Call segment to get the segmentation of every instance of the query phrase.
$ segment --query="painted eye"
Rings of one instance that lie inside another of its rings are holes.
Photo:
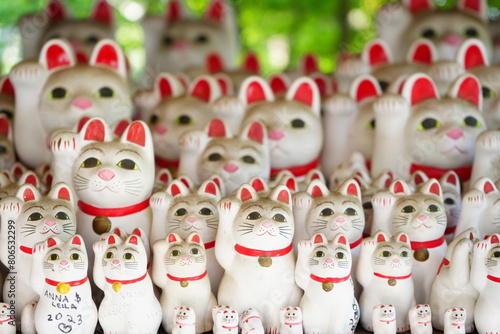
[[[401,211],[401,212],[406,213],[411,213],[416,211],[416,210],[413,206],[409,205],[407,206],[405,206]]]
[[[4,154],[8,152],[8,148],[6,146],[2,145],[0,145],[0,154]]]
[[[57,254],[51,254],[50,256],[49,254],[48,260],[55,261],[59,259],[59,255]]]
[[[448,198],[444,199],[444,204],[450,205],[454,205],[455,203],[455,201],[451,198]]]
[[[166,37],[165,35],[162,41],[163,44],[167,46],[173,45],[174,41],[173,37],[167,35]]]
[[[87,158],[80,166],[80,167],[85,168],[91,168],[96,167],[100,165],[101,165],[101,163],[98,159],[91,157],[92,158]]]
[[[366,201],[363,205],[363,208],[366,209],[373,209],[373,206],[371,201],[367,202]]]
[[[500,251],[496,251],[492,253],[491,257],[494,258],[500,258]]]
[[[303,120],[299,119],[295,119],[291,121],[291,127],[294,128],[304,128],[305,126],[305,122]]]
[[[341,259],[345,259],[347,256],[346,257],[345,253],[341,252],[337,252],[335,255],[336,258]]]
[[[464,125],[472,127],[480,127],[481,125],[481,124],[475,117],[469,116],[464,119],[463,124]]]
[[[107,87],[103,87],[98,90],[97,95],[99,97],[105,98],[109,98],[114,96],[114,92],[111,88]]]
[[[429,38],[430,39],[436,37],[436,33],[432,28],[428,28],[424,30],[423,29],[421,36],[425,38]]]
[[[256,220],[262,218],[261,214],[259,212],[253,211],[255,212],[252,212],[248,215],[246,219],[249,220]]]
[[[70,219],[69,215],[64,212],[57,212],[55,216],[56,219],[63,220],[68,220]]]
[[[192,248],[190,252],[192,255],[197,255],[201,253],[199,249],[197,248]]]
[[[482,86],[482,97],[486,99],[491,98],[495,96],[495,94],[493,90],[485,86]]]
[[[386,250],[384,252],[383,250],[380,254],[381,257],[388,257],[392,256],[392,253]]]
[[[409,257],[410,255],[411,254],[407,251],[402,251],[400,254],[401,257]]]
[[[55,87],[49,94],[49,98],[54,99],[61,99],[65,98],[69,96],[69,94],[67,90],[61,87]]]
[[[108,259],[114,258],[114,256],[113,252],[108,252],[105,254],[105,258]]]
[[[128,159],[124,159],[120,161],[117,164],[118,167],[128,170],[138,170],[139,168],[136,163],[132,160]]]
[[[82,258],[80,254],[76,253],[72,253],[70,256],[70,259],[73,260],[81,260],[81,258]]]
[[[212,209],[211,211],[209,208],[202,208],[201,210],[200,208],[199,214],[204,215],[213,215]]]
[[[368,123],[367,128],[370,129],[375,129],[375,125],[376,123],[375,119],[373,119]]]
[[[433,118],[425,118],[418,127],[418,130],[424,131],[422,130],[428,130],[434,128],[439,128],[442,124],[437,120]]]
[[[431,204],[427,209],[428,212],[439,212],[440,210],[441,209],[437,206],[433,204]]]
[[[38,221],[42,219],[43,219],[43,217],[40,213],[36,212],[34,213],[33,213],[28,217],[28,221]]]
[[[129,260],[134,259],[134,255],[131,253],[128,252],[124,254],[123,257],[124,259]]]
[[[201,34],[196,37],[195,42],[199,44],[204,44],[208,42],[209,40],[208,36],[204,35],[206,34]]]
[[[182,208],[179,209],[175,212],[175,216],[183,216],[187,214],[188,213],[186,209]]]
[[[222,156],[218,153],[213,153],[208,156],[208,161],[218,161],[222,160]]]
[[[98,37],[94,35],[91,35],[87,37],[85,41],[86,41],[86,43],[92,44],[96,44],[99,40],[99,38]]]
[[[159,121],[159,117],[156,115],[152,115],[150,118],[149,123],[152,125],[154,125],[158,123]]]
[[[5,108],[1,108],[3,109],[0,109],[0,114],[4,114],[5,115],[11,120],[13,119],[14,113],[10,110]]]
[[[176,124],[181,125],[188,125],[193,123],[193,121],[191,117],[186,115],[180,115],[175,121]]]
[[[174,250],[171,252],[171,256],[176,257],[182,254],[181,253],[179,250]]]
[[[347,208],[344,212],[344,214],[348,215],[349,216],[353,216],[358,215],[357,211],[355,209],[351,208]]]
[[[274,221],[279,222],[286,222],[286,219],[284,215],[277,213],[279,214],[274,215],[272,218]]]
[[[479,33],[476,28],[467,28],[465,31],[465,36],[470,37],[478,37],[479,35]]]
[[[255,159],[251,156],[250,155],[246,155],[244,156],[240,159],[240,160],[248,164],[253,164],[255,163]]]
[[[381,80],[378,81],[380,87],[382,91],[386,91],[387,87],[388,89],[389,83],[389,82]]]
[[[317,251],[314,253],[314,257],[324,257],[326,254],[322,251]]]
[[[334,214],[334,211],[330,208],[326,208],[324,209],[320,212],[320,216],[330,216]]]

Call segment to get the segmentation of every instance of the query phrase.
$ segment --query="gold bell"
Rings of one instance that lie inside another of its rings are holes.
[[[388,284],[389,286],[393,286],[397,285],[397,280],[393,278],[392,278],[388,280]]]
[[[419,261],[420,262],[424,262],[428,260],[429,258],[429,252],[427,248],[423,247],[416,250],[415,249],[414,256],[415,260]]]
[[[70,290],[70,284],[61,282],[60,281],[57,285],[56,290],[58,293],[63,294],[67,294]]]
[[[258,261],[259,265],[263,267],[270,267],[272,264],[272,258],[270,256],[266,255],[261,255],[260,257],[259,255]]]
[[[330,282],[323,282],[322,284],[322,288],[325,292],[329,292],[333,290],[334,286],[334,283]]]
[[[117,291],[117,293],[121,291],[122,287],[122,284],[119,282],[115,282],[112,284],[112,288],[116,293]]]
[[[184,288],[188,286],[189,284],[190,283],[186,280],[182,280],[181,282],[180,280],[180,286]]]

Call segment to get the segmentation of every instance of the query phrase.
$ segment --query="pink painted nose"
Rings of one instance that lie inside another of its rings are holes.
[[[177,50],[185,50],[187,48],[188,44],[187,42],[183,41],[178,41],[174,43],[173,48]]]
[[[189,256],[183,256],[181,259],[185,261],[189,260]]]
[[[89,108],[92,106],[92,102],[89,100],[85,98],[77,98],[73,103],[73,105],[79,108],[84,110],[85,109]]]
[[[156,125],[154,128],[154,129],[158,134],[162,135],[167,132],[168,128],[162,125]]]
[[[104,180],[107,181],[111,180],[115,175],[112,171],[108,170],[103,170],[98,173],[98,175],[99,177]]]
[[[116,265],[117,264],[119,264],[119,260],[116,259],[111,262]]]
[[[51,227],[55,225],[56,224],[55,221],[51,220],[49,220],[45,222],[45,224]]]
[[[279,140],[284,137],[284,133],[280,130],[272,130],[268,133],[268,137],[273,140]]]
[[[459,45],[462,41],[462,38],[459,36],[454,34],[450,34],[445,37],[444,40],[445,43],[450,45],[455,46]]]
[[[272,225],[272,223],[267,221],[264,221],[262,225],[266,228],[270,228]]]
[[[423,215],[420,215],[416,218],[421,221],[428,219],[427,218],[427,216]]]
[[[455,140],[461,138],[463,136],[463,132],[462,130],[458,128],[455,128],[448,131],[446,135],[451,138]]]
[[[341,223],[345,222],[345,219],[341,217],[337,218],[336,221],[337,223]]]
[[[325,262],[330,263],[334,262],[333,261],[333,259],[329,258],[328,257],[325,261]]]
[[[394,259],[393,260],[394,263],[399,263],[400,261],[400,259],[396,258]]]
[[[59,263],[62,265],[66,265],[69,263],[65,260],[64,260]]]
[[[193,223],[197,221],[198,220],[194,217],[190,217],[186,220],[190,223]]]
[[[238,171],[238,166],[235,164],[230,163],[226,164],[223,168],[225,170],[230,173],[232,173],[236,171],[237,169]]]

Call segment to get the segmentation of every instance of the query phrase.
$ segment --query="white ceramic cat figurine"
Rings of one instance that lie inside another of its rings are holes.
[[[217,259],[225,271],[218,292],[218,300],[220,304],[231,305],[236,311],[241,312],[251,307],[259,312],[266,332],[277,332],[280,325],[279,314],[279,309],[288,305],[298,305],[301,293],[293,278],[293,274],[295,267],[295,256],[292,250],[292,243],[294,232],[294,218],[292,212],[292,198],[289,190],[285,185],[280,185],[275,188],[266,196],[261,197],[250,184],[243,184],[232,196],[224,197],[219,203],[219,228],[217,234],[215,249]]]
[[[395,307],[390,304],[385,305],[377,305],[373,307],[371,315],[372,319],[373,327],[373,334],[393,334],[397,333],[396,323],[397,313]]]
[[[0,303],[0,334],[16,334],[16,326],[14,314],[14,309],[7,303]]]
[[[172,334],[196,334],[196,315],[193,308],[181,306],[174,308],[174,325],[172,330]]]
[[[104,297],[99,307],[99,321],[105,333],[145,333],[150,334],[157,333],[161,323],[162,315],[162,310],[153,290],[153,285],[147,269],[148,262],[145,248],[141,238],[136,235],[131,235],[124,241],[116,235],[110,235],[103,241],[94,242],[93,248],[96,260],[93,269],[93,279],[98,288],[104,291]],[[173,318],[173,308],[169,317]]]
[[[128,234],[137,227],[142,228],[146,235],[150,236],[151,214],[149,200],[154,184],[154,159],[153,144],[150,131],[146,124],[141,121],[132,122],[124,131],[120,138],[113,139],[113,134],[105,121],[100,118],[91,118],[83,127],[79,133],[67,132],[60,132],[52,138],[54,181],[62,179],[71,184],[78,199],[78,230],[87,243],[99,240],[99,235],[110,231],[117,227],[122,227]]]
[[[92,297],[91,285],[87,275],[88,267],[88,260],[87,253],[83,239],[78,235],[65,242],[55,236],[35,245],[33,249],[33,258],[30,279],[31,285],[40,297],[36,306],[33,319],[37,333],[94,333],[97,322],[97,309]]]
[[[170,334],[173,327],[172,316],[174,308],[178,305],[184,305],[194,309],[196,316],[196,333],[205,333],[213,328],[212,309],[217,303],[216,299],[211,291],[210,281],[207,275],[206,264],[207,259],[203,241],[199,234],[192,231],[185,240],[175,233],[171,233],[164,239],[156,241],[153,245],[154,254],[153,267],[153,282],[163,290],[160,299],[163,314],[162,321],[163,328]]]
[[[376,193],[372,199],[374,214],[372,232],[380,230],[392,235],[402,232],[406,233],[410,241],[414,260],[412,273],[415,289],[415,297],[417,304],[428,303],[432,282],[445,255],[447,245],[444,235],[446,227],[446,216],[441,186],[436,179],[430,179],[424,183],[412,193],[407,183],[398,179],[390,185],[389,190]]]
[[[0,229],[0,238],[1,242],[0,257],[1,262],[8,268],[10,273],[6,278],[3,289],[4,301],[15,305],[15,317],[20,321],[22,311],[25,305],[38,298],[38,294],[34,291],[30,282],[30,276],[33,248],[36,243],[44,241],[50,237],[56,236],[63,241],[67,241],[76,233],[77,223],[74,206],[74,197],[70,188],[65,183],[58,183],[53,186],[47,195],[43,196],[33,184],[26,184],[20,187],[16,195],[3,198],[0,202],[0,220],[2,225]]]
[[[238,312],[229,306],[228,306],[226,307],[219,308],[213,312],[213,324],[214,322],[213,331],[214,334],[233,334],[238,332],[238,327],[239,319]]]
[[[467,319],[464,324],[466,333],[474,332],[474,309],[478,296],[478,292],[472,285],[470,280],[471,270],[471,266],[470,261],[474,243],[477,239],[475,230],[471,228],[458,235],[449,245],[445,257],[432,285],[429,303],[433,311],[432,318],[433,327],[439,330],[446,330],[446,324],[447,322],[445,314],[446,310],[455,306],[466,309],[467,314]]]
[[[409,309],[409,315],[410,329],[412,334],[433,334],[432,317],[431,307],[427,304],[419,304]]]
[[[484,118],[481,112],[482,104],[481,86],[477,78],[470,74],[464,74],[454,81],[446,96],[439,98],[435,85],[429,76],[417,72],[407,78],[402,88],[401,96],[392,94],[382,96],[373,105],[377,124],[375,131],[375,142],[372,163],[372,175],[376,175],[386,170],[391,170],[397,178],[407,179],[415,170],[420,170],[426,173],[429,177],[439,179],[449,170],[454,170],[464,183],[469,180],[475,151],[474,147],[476,139],[480,133],[486,129]]]
[[[229,194],[238,188],[242,183],[247,182],[252,176],[260,176],[265,180],[269,180],[270,168],[270,163],[267,132],[263,124],[259,122],[254,122],[245,126],[237,137],[232,136],[224,121],[220,119],[214,119],[207,126],[204,131],[191,131],[183,135],[180,141],[181,151],[179,170],[179,175],[186,175],[192,179],[195,184],[200,184],[205,180],[215,174],[220,175],[225,186],[224,193]]]
[[[461,191],[461,187],[460,180],[457,174],[453,171],[449,171],[443,175],[439,181],[443,192],[443,201],[445,206],[447,222],[447,226],[445,232],[445,237],[448,243],[449,243],[453,240],[457,226],[460,214],[462,202]]]
[[[444,315],[445,321],[444,334],[466,334],[466,328],[465,323],[467,318],[467,314],[466,309],[462,308],[451,308],[446,310]]]
[[[304,333],[310,334],[315,333],[354,333],[360,314],[357,300],[354,295],[354,285],[350,274],[352,262],[348,240],[344,234],[338,233],[330,242],[323,234],[318,233],[308,240],[299,241],[297,264],[295,271],[295,279],[297,283],[305,292],[300,302],[303,318]]]
[[[298,307],[288,306],[288,307],[280,309],[280,318],[281,324],[279,332],[281,334],[303,334],[303,318],[301,309]]]
[[[112,125],[132,115],[132,106],[128,83],[125,56],[116,42],[105,38],[97,43],[88,63],[77,64],[70,45],[62,39],[52,39],[44,45],[38,61],[24,61],[14,67],[9,75],[16,93],[16,116],[14,122],[14,139],[15,147],[21,161],[31,168],[51,161],[50,146],[50,132],[60,128],[73,128],[82,117],[93,117],[100,116]]]
[[[244,81],[238,94],[240,99],[246,107],[245,116],[242,123],[244,125],[259,121],[266,125],[269,145],[272,177],[281,170],[288,169],[297,177],[304,177],[310,169],[318,168],[323,141],[323,132],[320,115],[320,97],[318,88],[315,82],[307,77],[301,77],[295,80],[291,85],[283,99],[276,99],[266,81],[260,77],[252,76]]]
[[[410,240],[405,233],[399,233],[390,239],[384,232],[378,231],[371,237],[363,239],[360,254],[357,265],[357,278],[363,289],[359,300],[361,313],[361,325],[365,330],[373,331],[375,326],[371,311],[374,307],[380,304],[392,304],[396,311],[396,332],[406,332],[409,328],[408,313],[411,307],[415,306],[414,285],[412,274],[413,263]]]
[[[263,334],[265,333],[260,316],[256,310],[251,308],[244,311],[240,314],[239,326],[242,334]]]
[[[500,169],[497,162],[500,161],[500,157],[498,153],[498,149],[500,146],[500,130],[488,130],[481,133],[477,138],[475,148],[475,154],[472,169],[472,174],[469,186],[469,190],[471,188],[470,184],[476,183],[480,179],[486,177],[492,180],[496,180],[500,179]]]

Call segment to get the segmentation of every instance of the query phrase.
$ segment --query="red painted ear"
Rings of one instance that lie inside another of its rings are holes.
[[[38,187],[38,183],[39,183],[36,175],[29,173],[31,174],[27,175],[23,183],[26,183],[31,184],[36,187]]]
[[[143,234],[140,228],[135,228],[132,232],[132,234],[138,236],[138,237],[142,237],[142,233]]]
[[[32,189],[28,188],[26,188],[23,193],[23,198],[24,202],[26,202],[31,201],[36,199],[35,195]]]
[[[458,78],[452,88],[452,91],[450,95],[454,95],[457,97],[470,102],[480,110],[482,109],[482,88],[480,83],[478,79],[474,76],[470,74],[465,74]]]
[[[121,237],[122,236],[122,232],[120,228],[115,228],[112,233],[116,235]]]
[[[211,95],[211,90],[212,88],[208,81],[204,78],[201,78],[194,83],[193,83],[192,87],[189,93],[189,95],[190,95],[208,103],[209,101],[210,103]]]
[[[297,183],[294,177],[289,177],[285,183],[285,184],[287,187],[289,189],[293,191],[297,191]]]
[[[466,11],[475,15],[484,20],[487,20],[487,1],[481,0],[461,0],[457,2],[457,7],[461,10]]]
[[[188,238],[190,242],[192,242],[200,244],[201,242],[201,238],[199,234],[195,233],[193,233],[193,234],[188,237],[190,238]]]
[[[313,54],[305,54],[302,60],[302,71],[304,74],[308,74],[319,71],[319,69],[317,57]]]
[[[226,133],[227,133],[225,124],[222,120],[218,119],[214,119],[209,123],[208,130],[208,136],[212,138],[219,137],[226,137]]]
[[[337,243],[344,244],[344,245],[348,245],[348,243],[347,238],[343,235],[339,237],[337,241]]]
[[[221,0],[213,0],[209,5],[208,9],[205,13],[205,18],[213,20],[220,23],[223,22],[225,13],[224,12],[224,8],[223,1]]]
[[[269,78],[269,84],[271,88],[271,89],[274,93],[275,94],[285,93],[288,89],[288,83],[287,83],[285,78],[281,75],[274,75]]]
[[[217,195],[217,185],[212,181],[211,181],[207,183],[205,187],[204,192],[208,194]]]
[[[258,192],[266,190],[266,187],[263,180],[261,178],[257,177],[258,178],[254,178],[251,183],[252,187]]]
[[[47,245],[48,247],[52,247],[56,245],[57,245],[57,241],[53,238],[48,238],[47,241]]]
[[[174,233],[170,233],[167,237],[167,239],[169,243],[178,242],[179,240],[178,236]]]
[[[361,75],[352,82],[351,87],[351,97],[358,103],[364,101],[365,99],[380,96],[382,93],[380,86],[374,77],[370,75]]]
[[[156,82],[157,88],[160,93],[161,98],[169,97],[173,95],[173,90],[170,82],[164,77],[162,77]]]
[[[448,183],[456,186],[457,184],[458,186],[458,179],[456,174],[455,173],[451,173],[447,176],[446,181]]]
[[[253,122],[249,127],[247,133],[247,138],[260,144],[263,144],[265,136],[265,130],[263,125],[259,122]]]
[[[224,68],[223,61],[221,57],[218,53],[212,53],[207,56],[206,68],[207,66],[208,73],[213,74],[221,72],[223,72]]]
[[[57,0],[51,0],[48,4],[46,8],[46,11],[50,20],[51,21],[55,21],[59,20],[64,19],[67,17],[67,12],[65,7],[62,2],[61,2]]]
[[[130,120],[126,119],[119,121],[119,122],[115,127],[114,131],[114,135],[118,137],[122,136],[125,131],[130,124],[131,124],[130,121]]]
[[[181,191],[178,185],[176,184],[172,184],[170,188],[170,194],[173,196],[177,196],[175,195],[181,194]]]
[[[238,197],[239,197],[241,201],[245,201],[250,200],[254,198],[254,192],[245,185],[238,191]]]
[[[141,121],[135,121],[128,128],[126,140],[129,142],[131,142],[141,146],[144,147],[146,146],[146,131],[148,131],[148,129],[146,125]]]
[[[327,82],[325,78],[324,77],[316,76],[318,77],[314,77],[313,79],[317,86],[321,96],[324,97],[327,95]]]
[[[423,74],[418,73],[408,77],[403,87],[402,91],[402,95],[406,97],[412,106],[413,105],[428,99],[438,99],[439,97],[437,90],[434,83],[430,77]]]
[[[494,236],[493,234],[490,240],[490,243],[493,244],[500,243],[500,241],[497,235],[494,234]]]
[[[290,204],[291,197],[289,191],[284,189],[278,193],[277,200],[287,204]]]
[[[467,41],[468,43],[477,42],[469,45],[466,49],[463,59],[465,69],[468,70],[472,68],[483,66],[488,66],[488,61],[486,56],[486,52],[484,48],[481,41],[477,40],[473,40],[471,41]]]
[[[180,179],[179,180],[189,189],[191,189],[193,187],[193,183],[192,183],[191,179],[187,178],[189,177],[182,176],[178,178]]]
[[[172,177],[170,173],[166,171],[162,171],[159,176],[158,178],[160,182],[164,183],[162,184],[167,184],[171,181],[171,177]]]
[[[71,195],[70,190],[66,187],[61,187],[58,192],[57,197],[59,199],[63,199],[69,201],[71,201]]]
[[[400,235],[398,239],[400,241],[405,243],[409,243],[409,240],[407,235],[403,233],[403,234]]]
[[[313,107],[314,99],[314,93],[313,88],[311,84],[307,82],[302,82],[297,88],[293,96],[292,95],[292,100],[298,101],[303,103],[311,107]]]
[[[222,73],[219,73],[214,76],[216,79],[219,86],[221,90],[222,95],[232,95],[232,83],[230,77]]]
[[[104,141],[105,139],[105,131],[106,133],[105,124],[99,119],[95,119],[90,121],[86,127],[85,131],[84,140],[100,141]]]
[[[180,2],[176,0],[172,0],[167,2],[167,9],[165,15],[165,17],[169,23],[176,21],[182,18],[182,8]]]
[[[384,234],[381,233],[377,235],[377,237],[376,241],[379,243],[379,242],[383,242],[387,241],[386,238]]]
[[[347,194],[357,196],[359,196],[359,186],[357,182],[353,181],[347,187]]]
[[[71,241],[71,244],[78,245],[82,245],[82,241],[80,237],[79,236],[75,236]]]
[[[324,236],[321,234],[316,234],[314,237],[314,242],[315,244],[320,243],[325,243]]]
[[[428,192],[434,194],[438,196],[441,196],[441,187],[438,181],[436,180],[432,180],[434,181],[431,181],[429,186],[428,188]]]
[[[314,185],[310,191],[308,191],[313,198],[317,197],[321,197],[327,195],[323,192],[325,192],[325,189],[323,189],[318,185]]]
[[[11,130],[11,126],[9,121],[7,117],[5,116],[1,116],[0,114],[0,133],[3,137],[8,138]]]
[[[394,194],[403,193],[406,191],[406,186],[400,181],[396,181],[394,184],[393,188],[393,192]]]
[[[492,182],[488,181],[484,183],[483,190],[486,195],[487,194],[495,190],[496,187],[495,186]]]
[[[432,0],[406,0],[406,5],[411,12],[416,13],[416,12],[432,10],[434,7]]]
[[[110,27],[113,27],[114,23],[114,17],[113,10],[109,3],[105,0],[99,0],[94,7],[91,17],[94,20],[102,23]]]
[[[420,63],[428,65],[432,64],[436,58],[436,51],[434,45],[429,40],[425,39],[419,39],[414,42],[410,48],[409,54],[407,58],[408,62],[413,63]]]
[[[107,244],[109,245],[118,243],[117,242],[117,241],[114,235],[110,235],[107,239]]]
[[[138,237],[134,235],[134,236],[129,237],[128,242],[128,243],[136,245],[138,245]]]
[[[2,81],[1,83],[0,92],[1,93],[6,95],[15,96],[15,93],[14,88],[9,78],[7,77],[5,77]]]
[[[246,92],[246,96],[247,104],[251,104],[256,102],[267,101],[266,95],[264,89],[262,85],[259,81],[255,81],[250,83],[247,87]]]
[[[242,65],[242,68],[248,72],[257,75],[259,75],[261,70],[260,69],[260,64],[257,55],[254,53],[249,52],[246,56]]]
[[[113,69],[118,70],[122,67],[120,63],[121,59],[119,53],[122,51],[118,49],[118,45],[113,43],[107,43],[103,42],[96,45],[97,50],[92,51],[94,55],[95,52],[95,58],[93,57],[91,58],[96,60],[93,61],[92,63],[109,67]]]
[[[375,39],[370,42],[366,45],[362,55],[364,61],[372,67],[388,64],[392,62],[392,57],[391,52],[387,44],[383,40],[379,39]]]
[[[45,43],[42,49],[40,57],[41,59],[41,63],[45,64],[48,70],[52,70],[57,68],[73,66],[75,62],[74,59],[73,52],[70,47],[70,46],[61,40],[53,39]]]
[[[77,131],[80,132],[81,132],[81,131],[85,125],[90,119],[91,118],[87,116],[83,116],[83,118],[82,116],[78,122],[77,127]]]

